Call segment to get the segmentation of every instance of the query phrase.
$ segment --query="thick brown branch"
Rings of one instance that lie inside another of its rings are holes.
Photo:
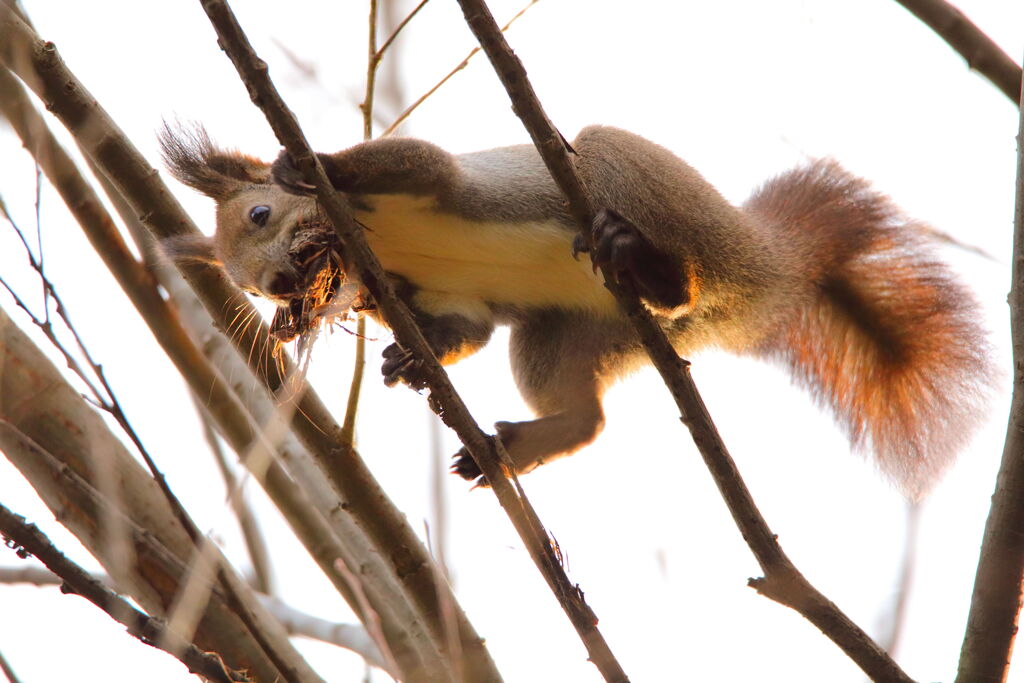
[[[680,360],[666,337],[633,293],[609,286],[623,310],[633,322],[652,360],[672,394],[687,426],[738,526],[765,573],[765,578],[750,582],[758,591],[800,612],[835,642],[874,680],[903,681],[911,680],[869,637],[805,579],[787,557],[761,515],[712,421],[689,373],[689,363]],[[482,0],[459,0],[467,22],[487,54],[512,101],[514,110],[522,120],[556,182],[566,196],[583,235],[588,238],[594,210],[576,173],[568,145],[546,115],[527,78],[524,67],[512,51]]]
[[[1022,95],[1020,123],[1017,139],[1018,164],[1017,168],[1011,285],[1009,297],[1013,364],[1013,387],[1009,420],[1003,454],[984,534],[956,681],[960,683],[972,683],[976,681],[1004,681],[1006,677],[1017,632],[1024,577],[1024,95]]]
[[[38,528],[0,504],[0,534],[12,544],[20,555],[30,554],[36,557],[51,571],[62,579],[69,590],[84,597],[119,622],[126,626],[129,633],[144,643],[161,649],[176,657],[193,672],[211,680],[225,683],[250,680],[240,672],[229,670],[217,656],[203,652],[192,643],[188,643],[182,648],[171,648],[161,644],[167,641],[163,624],[134,608],[130,604],[61,553]]]
[[[570,582],[551,547],[547,535],[528,502],[506,477],[494,441],[481,431],[430,350],[407,308],[398,298],[360,230],[354,223],[343,197],[335,192],[292,114],[269,79],[266,64],[256,55],[227,4],[222,0],[202,0],[202,4],[217,31],[220,44],[231,59],[249,90],[251,98],[262,109],[275,133],[309,183],[315,186],[317,198],[345,246],[345,258],[374,299],[400,345],[415,354],[423,363],[423,375],[430,390],[430,405],[459,436],[484,474],[531,555],[576,628],[592,659],[608,680],[623,681],[627,679],[597,628],[595,616],[583,599],[581,590]]]
[[[979,28],[957,8],[942,0],[896,0],[904,7],[932,29],[966,60],[968,67],[983,75],[1017,105],[1020,100],[1022,85],[1022,68]]]

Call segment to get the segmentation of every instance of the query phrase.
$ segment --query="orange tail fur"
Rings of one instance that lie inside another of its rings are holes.
[[[856,449],[871,452],[882,472],[913,499],[920,498],[934,484],[969,438],[982,414],[994,375],[989,346],[977,321],[976,301],[948,268],[931,254],[919,225],[905,218],[890,200],[831,161],[818,161],[771,179],[748,200],[745,208],[779,233],[780,242],[793,251],[794,262],[808,274],[808,299],[759,344],[754,355],[784,363],[791,371],[795,382],[808,388],[822,406],[828,406]]]

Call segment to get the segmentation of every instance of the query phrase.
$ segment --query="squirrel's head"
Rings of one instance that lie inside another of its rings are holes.
[[[303,293],[304,281],[298,272],[290,255],[296,230],[318,214],[314,199],[287,194],[270,180],[270,164],[237,152],[216,147],[202,127],[173,129],[165,124],[159,137],[164,161],[174,178],[216,200],[216,229],[213,238],[203,235],[187,235],[163,240],[163,246],[168,255],[175,260],[197,261],[222,265],[232,280],[245,291],[268,298],[283,307]]]

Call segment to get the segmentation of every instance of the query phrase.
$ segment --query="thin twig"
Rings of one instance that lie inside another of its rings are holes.
[[[329,621],[302,611],[273,596],[260,593],[256,595],[263,606],[278,619],[289,634],[301,636],[346,649],[360,655],[371,665],[387,671],[386,665],[376,645],[361,625]],[[60,587],[65,581],[44,566],[23,566],[0,566],[0,585],[15,585],[22,584],[40,587]],[[90,573],[92,579],[113,590],[113,584],[109,575]]]
[[[382,132],[381,137],[390,136],[412,113],[449,80],[468,65],[470,60],[482,49],[478,46],[471,49],[467,56],[436,84],[404,110],[389,127]],[[531,7],[539,0],[529,0],[531,1],[512,17],[500,30],[504,32]]]
[[[379,617],[369,604],[365,595],[361,589],[361,585],[357,578],[350,571],[341,558],[335,561],[338,571],[347,578],[356,591],[356,595],[361,607],[361,613],[365,615],[364,625],[368,634],[377,646],[386,664],[385,669],[393,671],[397,669],[397,665],[382,631]]]
[[[829,636],[874,680],[903,681],[911,680],[871,638],[807,581],[789,560],[761,515],[713,423],[689,373],[689,363],[679,358],[663,332],[640,303],[635,293],[616,286],[605,271],[606,285],[633,323],[652,360],[672,394],[687,426],[740,530],[765,573],[765,578],[751,580],[750,584],[763,594],[797,610]],[[509,94],[514,110],[522,120],[556,183],[565,195],[582,234],[589,240],[594,209],[576,172],[568,144],[548,118],[529,82],[522,64],[512,51],[486,6],[482,0],[459,0],[467,22],[476,36]]]
[[[217,32],[220,45],[230,57],[256,104],[261,108],[278,138],[308,182],[316,188],[316,197],[345,247],[343,258],[369,292],[402,348],[409,350],[422,363],[421,372],[430,391],[429,404],[458,435],[481,470],[523,541],[525,546],[575,627],[593,660],[608,681],[628,680],[596,626],[597,618],[583,598],[582,590],[568,579],[549,543],[548,536],[527,499],[508,479],[501,459],[499,442],[480,429],[432,353],[408,309],[398,298],[361,231],[354,223],[341,195],[334,190],[291,112],[270,80],[265,63],[256,55],[225,0],[202,0],[202,4]],[[443,639],[443,629],[439,629],[436,636]],[[437,601],[429,607],[436,612]],[[466,677],[473,679],[473,673],[469,670]]]
[[[20,683],[20,681],[13,669],[0,651],[0,670],[4,675],[9,683]]]
[[[365,96],[363,101],[360,105],[360,109],[363,115],[364,127],[363,136],[366,141],[372,138],[373,98],[378,60],[376,45],[377,19],[378,0],[369,0],[370,9],[369,16],[369,33],[367,49],[368,50],[366,84]]]
[[[0,532],[13,546],[19,556],[33,555],[64,581],[71,591],[85,598],[127,627],[129,633],[144,643],[162,649],[182,661],[191,671],[211,680],[227,683],[250,680],[241,673],[228,669],[219,657],[204,652],[191,643],[187,643],[184,648],[170,648],[159,645],[166,631],[164,625],[132,607],[128,602],[89,575],[86,571],[66,558],[34,524],[28,524],[23,517],[16,515],[0,503]]]
[[[991,82],[1015,104],[1021,101],[1022,77],[1022,68],[960,10],[944,0],[896,0],[904,7],[932,29],[966,60],[968,67],[980,73]]]
[[[387,50],[405,27],[430,0],[422,0],[419,4],[401,21],[384,42],[376,51],[374,58],[378,62],[382,59]]]
[[[983,538],[956,682],[1001,681],[1006,679],[1018,626],[1024,576],[1024,93],[1022,93],[1017,146],[1017,168],[1011,282],[1009,298],[1011,338],[1013,359],[1013,386],[1008,428],[1002,457]]]
[[[357,319],[355,336],[356,340],[353,362],[352,376],[342,425],[341,440],[349,446],[355,446],[355,423],[365,370],[366,326],[365,317],[361,316]],[[363,102],[360,106],[363,118],[363,140],[372,140],[373,106],[375,98],[376,75],[381,56],[387,45],[377,51],[376,45],[378,0],[370,0],[368,36],[368,47],[366,87]],[[417,8],[406,20],[403,25],[415,15]],[[397,29],[389,41],[397,34]]]
[[[921,505],[916,502],[907,502],[904,530],[904,545],[892,607],[887,616],[887,630],[883,638],[879,638],[880,644],[890,656],[896,658],[905,631],[911,592],[913,590],[921,515]]]
[[[238,495],[229,495],[229,501],[240,527],[249,556],[253,566],[254,579],[253,584],[256,590],[265,594],[272,594],[272,570],[269,553],[266,542],[254,513],[238,483],[215,431],[211,417],[198,398],[193,395],[193,401],[202,426],[203,434],[224,481],[225,487],[228,492],[239,490]]]

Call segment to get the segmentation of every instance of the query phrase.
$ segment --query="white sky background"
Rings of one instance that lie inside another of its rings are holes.
[[[586,123],[614,123],[672,148],[737,203],[760,181],[810,156],[831,155],[893,196],[910,214],[996,256],[996,263],[949,247],[942,251],[976,291],[1003,367],[1009,367],[1007,310],[1017,110],[923,25],[890,0],[693,2],[542,0],[508,33],[552,119],[569,139]],[[593,448],[525,477],[526,490],[567,556],[570,576],[582,586],[616,655],[634,681],[862,681],[863,674],[812,625],[745,586],[758,572],[656,374],[646,370],[612,391],[606,402],[608,428]],[[713,352],[694,358],[694,374],[715,420],[773,531],[807,577],[871,634],[881,634],[896,582],[904,531],[904,503],[846,444],[829,419],[777,369]],[[165,117],[199,120],[220,143],[271,159],[279,147],[217,44],[199,3],[25,1],[44,39],[53,40],[70,67],[137,145],[158,165],[155,132]],[[50,188],[43,186],[42,226],[47,270],[147,445],[202,528],[212,529],[235,558],[245,556],[184,386]],[[448,482],[450,562],[459,598],[509,681],[597,681],[600,677],[489,491],[474,491],[452,476]],[[1007,371],[985,427],[925,506],[909,618],[898,660],[920,682],[954,677],[984,521],[1002,446],[1009,392]],[[361,140],[361,120],[354,103],[364,87],[365,2],[238,2],[233,7],[316,148],[331,152]],[[189,681],[182,664],[131,639],[93,606],[49,588],[0,587],[0,649],[26,682],[69,680]],[[360,452],[417,530],[430,515],[428,414],[423,398],[404,388],[388,390],[378,381],[377,357],[390,336],[379,330],[371,351],[359,431]],[[483,55],[417,112],[404,130],[457,152],[528,141]],[[432,0],[401,39],[400,70],[409,99],[427,90],[475,45],[453,0]],[[450,372],[480,424],[529,417],[508,373],[504,333]],[[256,490],[271,541],[279,592],[288,602],[327,618],[350,621],[350,614]],[[0,192],[24,230],[34,229],[34,165],[9,130],[0,130]],[[975,0],[958,5],[1018,61],[1024,51],[1024,2]],[[81,562],[97,566],[58,525],[17,472],[0,458],[0,501],[38,523]],[[351,338],[339,333],[319,343],[311,373],[321,395],[341,415],[348,386]],[[0,225],[0,272],[26,295],[37,296],[37,285],[10,230]],[[358,680],[362,670],[355,658],[330,647],[298,642],[328,681]],[[176,184],[172,186],[201,227],[212,230],[212,202]],[[309,88],[273,41],[317,65],[323,89]],[[491,2],[499,22],[520,9],[521,2]],[[3,294],[0,305],[27,329],[27,321]],[[0,552],[0,565],[22,565],[14,554]],[[445,453],[458,449],[453,435],[444,433]],[[1010,679],[1024,682],[1024,660]]]

